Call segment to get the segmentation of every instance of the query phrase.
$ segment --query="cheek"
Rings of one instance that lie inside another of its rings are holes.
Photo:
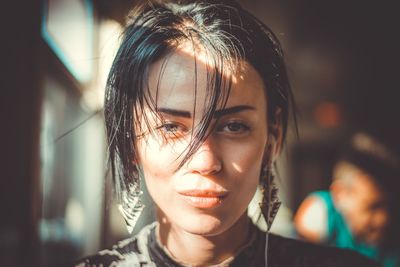
[[[149,192],[153,197],[158,195],[157,192],[167,190],[167,185],[170,179],[173,175],[177,167],[176,154],[167,149],[160,147],[160,142],[149,137],[146,141],[143,141],[138,144],[139,160]]]
[[[139,161],[145,173],[147,173],[152,176],[157,177],[162,176],[166,173],[168,173],[173,170],[178,166],[179,160],[177,160],[179,156],[179,152],[176,147],[174,150],[169,144],[164,144],[155,136],[151,136],[145,140],[138,142]]]
[[[259,145],[263,142],[250,142],[248,143],[244,142],[233,150],[231,145],[232,151],[226,155],[229,155],[229,163],[232,167],[230,171],[234,172],[234,176],[236,177],[235,183],[242,188],[249,190],[253,193],[259,182],[259,178],[264,150],[263,145]]]
[[[360,205],[360,203],[355,201],[354,202],[354,203],[351,210],[349,210],[348,215],[351,219],[351,223],[353,224],[355,229],[361,230],[367,226],[368,223],[369,225],[369,220],[371,215],[370,211],[368,211],[364,205]]]
[[[228,144],[227,147],[230,151],[227,154],[226,158],[230,158],[230,160],[236,168],[236,170],[245,174],[248,174],[249,172],[260,171],[262,160],[264,154],[265,148],[266,138],[260,138],[255,135],[251,135],[248,139],[238,143],[234,144]]]

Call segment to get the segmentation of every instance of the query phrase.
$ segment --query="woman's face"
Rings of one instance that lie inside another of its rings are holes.
[[[157,206],[159,222],[190,233],[206,236],[218,235],[231,227],[245,212],[258,184],[261,165],[267,140],[267,109],[263,82],[258,73],[248,64],[244,63],[240,71],[235,74],[231,91],[226,106],[222,109],[217,109],[215,115],[218,121],[213,120],[215,127],[201,146],[185,164],[178,170],[179,164],[190,142],[192,130],[197,126],[205,111],[207,73],[206,64],[198,56],[196,64],[192,55],[176,51],[167,60],[163,59],[151,65],[149,73],[149,92],[157,102],[157,111],[163,120],[158,119],[150,109],[145,108],[144,113],[149,119],[148,123],[153,132],[143,135],[136,143],[139,154],[139,160],[149,192]],[[142,119],[142,125],[136,125],[143,129],[147,127]],[[195,98],[195,82],[197,87],[197,92]]]

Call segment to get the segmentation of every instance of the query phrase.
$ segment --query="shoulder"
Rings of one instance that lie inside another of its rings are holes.
[[[156,266],[153,265],[148,252],[147,241],[151,231],[154,227],[154,223],[143,228],[135,237],[129,238],[119,242],[111,248],[100,251],[96,254],[82,259],[76,263],[71,266],[78,267],[84,267],[88,266],[92,267],[103,266],[101,267],[114,266]]]
[[[270,240],[271,244],[271,257],[274,257],[277,262],[279,262],[278,266],[284,266],[301,267],[305,266],[310,267],[335,267],[339,266],[344,267],[379,267],[379,264],[353,251],[314,244],[292,239],[286,238],[271,234]]]
[[[294,220],[297,232],[303,237],[311,241],[316,242],[320,242],[326,239],[328,234],[328,227],[329,199],[330,197],[329,192],[322,191],[310,195],[302,202],[295,216]]]

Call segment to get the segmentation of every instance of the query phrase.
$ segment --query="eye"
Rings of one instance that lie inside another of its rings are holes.
[[[158,129],[164,137],[169,138],[177,138],[181,137],[186,134],[187,130],[186,127],[178,123],[172,122],[167,122],[157,127],[157,131]]]
[[[250,132],[250,127],[246,124],[242,122],[232,121],[234,122],[228,122],[224,124],[220,127],[218,127],[218,132],[224,132],[230,134],[243,134],[248,132],[249,130]]]

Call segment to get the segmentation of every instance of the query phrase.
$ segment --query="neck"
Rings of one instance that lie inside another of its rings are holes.
[[[162,245],[166,247],[171,256],[180,263],[198,266],[208,266],[220,263],[235,255],[248,241],[250,236],[249,232],[250,228],[250,220],[245,213],[235,224],[225,231],[217,235],[211,236],[204,236],[190,233],[169,224],[160,223],[159,230],[159,238]]]

